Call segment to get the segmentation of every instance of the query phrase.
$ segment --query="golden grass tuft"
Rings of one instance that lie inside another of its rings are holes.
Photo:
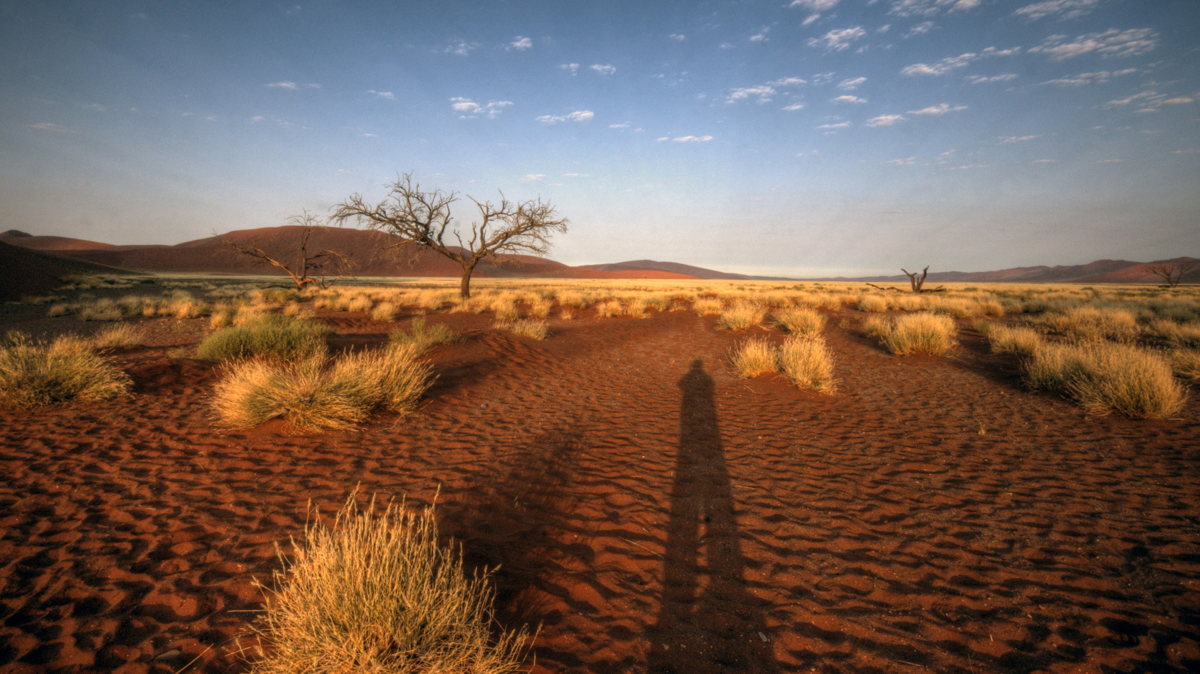
[[[33,342],[20,333],[9,333],[0,349],[0,402],[8,406],[27,408],[69,402],[94,402],[123,397],[129,394],[132,381],[124,372],[110,365],[92,351],[89,342],[73,336],[62,336],[47,344]]]
[[[792,335],[814,335],[820,333],[826,322],[826,316],[812,309],[803,307],[798,307],[783,310],[776,312],[773,317],[775,323]]]
[[[230,428],[254,427],[274,418],[282,418],[299,427],[314,430],[349,430],[364,422],[373,410],[382,406],[401,414],[413,411],[419,398],[433,381],[430,367],[417,359],[420,352],[413,344],[348,354],[328,364],[325,358],[318,356],[295,362],[283,363],[256,360],[244,361],[229,367],[215,389],[212,407],[219,423]]]
[[[393,320],[399,309],[395,304],[388,302],[382,302],[374,307],[371,311],[371,315],[374,320],[384,322],[389,322]]]
[[[718,315],[722,313],[723,309],[723,304],[721,300],[713,298],[700,298],[693,301],[692,306],[693,310],[699,315],[703,316],[712,315]]]
[[[128,348],[141,345],[146,338],[146,332],[143,328],[127,323],[123,323],[107,327],[96,334],[92,339],[93,346],[98,349],[119,348]]]
[[[224,328],[209,335],[197,346],[197,354],[199,358],[224,362],[253,358],[265,358],[277,360],[301,360],[323,355],[326,351],[325,336],[331,330],[326,326],[315,322],[294,320],[286,317],[268,315],[260,317],[244,326]]]
[[[1115,411],[1134,418],[1166,418],[1181,410],[1186,400],[1184,388],[1173,378],[1170,364],[1160,355],[1129,345],[1102,342],[1088,345],[1044,345],[1035,351],[1025,364],[1025,382],[1032,388],[1064,391],[1074,398],[1087,410],[1097,415]]]
[[[864,295],[858,299],[856,307],[859,311],[869,313],[881,313],[888,311],[888,303],[886,299],[878,295]]]
[[[777,358],[780,371],[796,386],[813,390],[821,393],[832,394],[835,390],[833,375],[833,360],[832,353],[821,336],[809,335],[790,337],[779,347]]]
[[[253,665],[254,674],[292,674],[324,672],[511,674],[519,671],[528,632],[500,630],[494,638],[493,594],[486,571],[466,576],[460,553],[451,545],[442,547],[432,506],[415,513],[391,503],[381,515],[374,515],[374,499],[365,512],[359,512],[352,492],[330,528],[323,524],[318,512],[310,516],[303,544],[294,543],[291,557],[279,552],[282,569],[273,573],[274,590],[258,584],[266,596],[268,607],[254,628],[268,647],[267,655]]]
[[[996,354],[1009,353],[1024,357],[1030,356],[1043,345],[1044,341],[1042,334],[1030,328],[1020,327],[1010,327],[997,325],[990,328],[987,334],[990,346],[991,352]]]
[[[735,348],[731,356],[731,362],[735,370],[743,377],[749,378],[763,374],[777,371],[776,348],[766,338],[756,338],[744,341]]]
[[[597,317],[602,318],[607,318],[620,316],[624,314],[625,310],[619,300],[613,299],[596,304]]]
[[[394,331],[389,336],[389,341],[394,344],[410,344],[415,345],[419,352],[423,352],[437,345],[453,343],[459,338],[446,324],[437,324],[431,327],[426,327],[426,321],[424,317],[419,317],[412,320],[409,331]]]
[[[937,356],[944,355],[955,345],[956,323],[948,316],[924,312],[911,314],[898,316],[886,329],[881,329],[881,343],[891,352],[898,355],[926,354]]]
[[[1200,350],[1184,348],[1175,349],[1170,352],[1170,360],[1173,370],[1177,375],[1186,379],[1195,380],[1200,379]]]
[[[738,302],[722,311],[717,322],[720,327],[733,331],[744,330],[759,324],[763,320],[764,314],[755,304],[748,302]]]
[[[543,320],[525,319],[509,323],[507,322],[497,322],[494,327],[512,332],[514,334],[531,338],[539,341],[546,339],[549,333],[548,324]]]

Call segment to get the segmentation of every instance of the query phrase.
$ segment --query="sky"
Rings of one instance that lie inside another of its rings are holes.
[[[269,2],[49,0],[0,4],[0,228],[121,244],[175,244],[233,230],[277,226],[305,210],[321,215],[355,192],[380,202],[390,182],[407,172],[421,185],[483,199],[544,199],[570,220],[569,232],[556,236],[550,258],[572,265],[643,259],[669,260],[732,272],[795,277],[897,273],[899,268],[970,271],[1119,259],[1146,261],[1200,253],[1200,2],[1193,0],[941,0],[609,1]],[[454,205],[455,218],[467,224],[478,211],[466,198]]]

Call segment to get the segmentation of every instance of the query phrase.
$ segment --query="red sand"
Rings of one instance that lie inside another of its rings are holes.
[[[537,672],[1025,672],[1198,671],[1200,665],[1200,409],[1195,394],[1180,420],[1153,422],[1090,417],[1065,400],[1020,389],[1014,361],[985,354],[979,337],[964,327],[964,343],[952,358],[893,358],[832,321],[826,335],[837,356],[838,395],[830,397],[800,391],[773,377],[739,380],[725,364],[729,348],[746,336],[716,330],[713,319],[676,311],[639,319],[554,321],[551,339],[539,343],[490,330],[487,316],[435,315],[467,337],[430,353],[438,378],[418,416],[404,420],[381,414],[363,432],[302,435],[277,422],[249,432],[217,433],[205,405],[218,372],[205,362],[166,358],[166,345],[190,338],[167,328],[154,346],[112,356],[138,383],[130,401],[29,411],[1,411],[0,667],[9,672],[75,671],[178,672],[237,672],[249,666],[232,653],[263,601],[250,579],[268,579],[277,565],[273,545],[303,532],[308,498],[331,514],[352,488],[426,504],[439,491],[442,530],[461,541],[470,564],[497,565],[498,616],[503,624],[542,623],[533,651]],[[350,313],[334,316],[336,347],[380,341],[390,326]]]

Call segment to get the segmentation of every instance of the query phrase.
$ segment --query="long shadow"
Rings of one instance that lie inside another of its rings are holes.
[[[730,480],[719,432],[712,379],[704,370],[702,360],[694,360],[688,373],[678,382],[682,395],[679,442],[666,544],[663,595],[657,623],[649,629],[650,649],[648,660],[649,672],[699,674],[733,671],[768,673],[778,671],[763,614],[765,603],[745,590],[743,575],[745,567]]]

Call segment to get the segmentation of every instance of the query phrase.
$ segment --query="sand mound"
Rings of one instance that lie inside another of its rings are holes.
[[[0,301],[15,301],[24,296],[33,296],[47,293],[63,285],[61,278],[70,275],[93,274],[128,274],[128,271],[13,246],[0,241]]]

